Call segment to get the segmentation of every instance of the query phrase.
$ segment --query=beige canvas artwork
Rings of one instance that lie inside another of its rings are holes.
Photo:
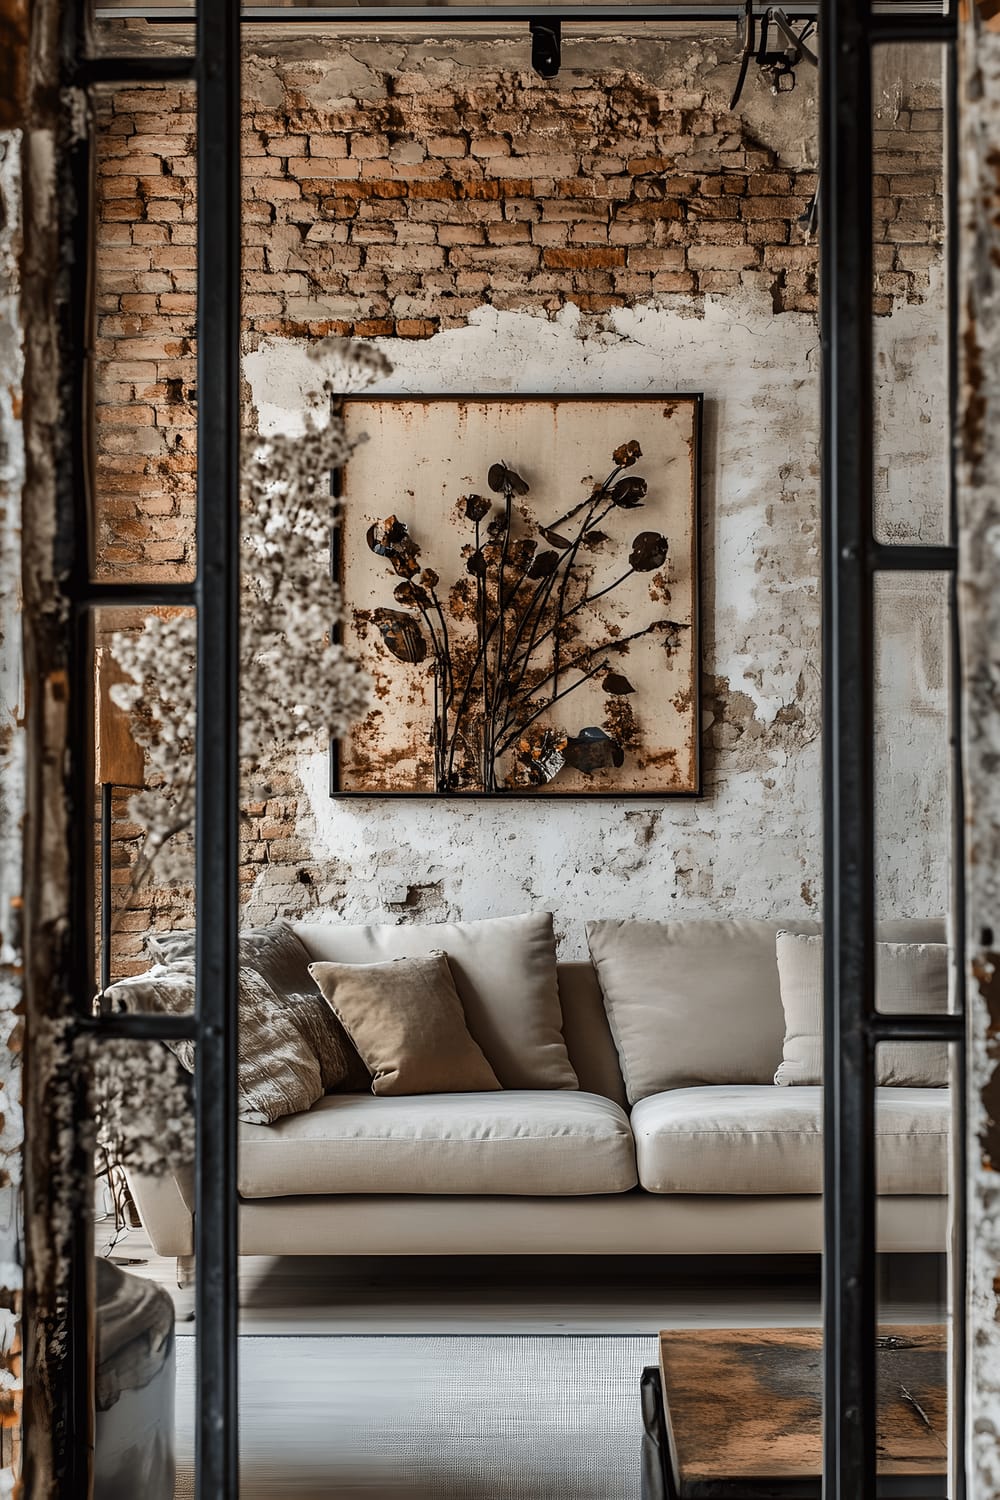
[[[350,736],[332,747],[333,794],[507,795],[696,795],[698,791],[698,521],[700,396],[648,397],[425,398],[408,396],[348,399],[343,405],[350,434],[366,435],[337,479],[343,504],[334,542],[334,565],[346,602],[343,642],[363,663],[374,684],[372,708]]]

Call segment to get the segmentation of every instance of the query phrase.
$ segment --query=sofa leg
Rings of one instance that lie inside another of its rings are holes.
[[[176,1321],[181,1322],[192,1322],[195,1317],[194,1293],[195,1281],[195,1256],[191,1255],[177,1258],[176,1266],[177,1290],[173,1295]]]

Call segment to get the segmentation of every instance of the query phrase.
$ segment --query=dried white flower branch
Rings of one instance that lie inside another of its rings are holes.
[[[241,702],[240,747],[242,787],[245,798],[267,796],[269,766],[283,753],[318,737],[342,735],[369,705],[369,682],[358,663],[332,637],[343,606],[325,563],[336,504],[330,493],[330,474],[347,460],[354,445],[335,406],[336,396],[359,391],[391,371],[387,359],[373,347],[328,338],[308,350],[317,368],[317,386],[306,394],[306,427],[303,435],[244,436],[242,470],[243,496],[240,681]],[[131,800],[130,815],[144,830],[143,846],[121,909],[126,909],[156,863],[162,883],[189,886],[193,864],[190,835],[195,815],[194,755],[197,622],[192,612],[148,616],[139,634],[116,633],[112,653],[130,680],[111,689],[114,701],[131,713],[134,737],[146,752],[147,788]]]
[[[117,1238],[128,1224],[128,1194],[123,1169],[155,1177],[191,1164],[195,1154],[195,1124],[191,1098],[191,1080],[174,1057],[164,1050],[153,1060],[149,1047],[160,1049],[160,1045],[111,1038],[91,1039],[93,1106],[96,1125],[95,1162],[97,1179],[105,1181],[111,1197]],[[114,1246],[113,1240],[104,1253],[110,1253]]]

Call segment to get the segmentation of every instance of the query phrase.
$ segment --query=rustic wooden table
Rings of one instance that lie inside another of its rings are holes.
[[[822,1464],[821,1408],[822,1336],[820,1329],[769,1328],[661,1332],[659,1381],[648,1371],[644,1389],[647,1433],[652,1437],[645,1450],[644,1496],[659,1500],[654,1470],[663,1469],[661,1495],[671,1500],[820,1500]],[[878,1466],[880,1495],[905,1500],[943,1500],[947,1493],[947,1338],[943,1325],[883,1327],[880,1331],[878,1351]],[[659,1451],[652,1428],[662,1423]]]

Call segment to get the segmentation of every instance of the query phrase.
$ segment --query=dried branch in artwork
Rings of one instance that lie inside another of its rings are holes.
[[[421,563],[421,546],[395,514],[370,526],[368,548],[385,559],[399,579],[392,596],[401,609],[377,608],[371,617],[387,650],[399,660],[418,667],[428,661],[433,680],[432,742],[435,789],[441,793],[468,790],[491,792],[546,785],[567,767],[586,775],[621,767],[636,733],[631,709],[610,709],[604,726],[588,725],[573,733],[563,727],[571,696],[588,681],[599,680],[612,705],[635,692],[620,666],[633,642],[657,635],[669,655],[687,626],[667,618],[656,618],[624,635],[607,633],[594,645],[581,641],[581,625],[594,619],[594,606],[634,576],[663,569],[669,553],[669,539],[654,530],[636,533],[620,572],[599,589],[589,587],[593,557],[609,549],[613,538],[600,527],[613,512],[640,509],[647,493],[647,481],[632,472],[642,453],[634,439],[616,449],[608,477],[550,525],[530,524],[537,535],[515,534],[527,513],[515,504],[530,492],[525,479],[501,461],[488,469],[487,487],[500,503],[475,493],[461,498],[458,514],[473,531],[463,550],[465,573],[441,600],[439,573]],[[474,633],[449,631],[448,614],[473,620]]]

